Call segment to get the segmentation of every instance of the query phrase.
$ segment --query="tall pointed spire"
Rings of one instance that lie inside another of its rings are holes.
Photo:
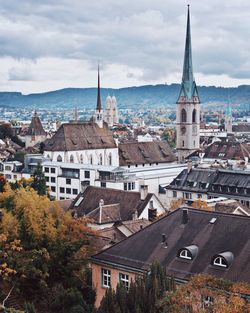
[[[184,60],[183,71],[180,96],[186,96],[188,101],[192,101],[192,97],[194,96],[198,96],[197,91],[196,85],[194,79],[192,61],[192,56],[191,37],[190,16],[190,11],[189,6],[188,4],[187,21],[186,38],[185,45]]]
[[[101,107],[101,101],[100,86],[100,78],[99,67],[99,63],[98,65],[98,88],[97,99],[97,103],[96,110],[100,112],[101,112],[102,108]]]

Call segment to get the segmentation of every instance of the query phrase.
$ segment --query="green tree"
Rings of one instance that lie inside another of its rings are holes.
[[[36,169],[34,173],[34,179],[32,183],[31,182],[31,187],[36,190],[39,195],[42,196],[47,194],[47,189],[45,177],[44,173],[43,173],[41,164],[38,164]]]

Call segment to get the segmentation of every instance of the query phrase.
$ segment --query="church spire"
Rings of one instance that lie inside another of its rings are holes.
[[[185,46],[184,59],[183,72],[182,79],[180,96],[184,96],[187,97],[187,101],[192,101],[192,97],[194,96],[198,96],[197,89],[194,79],[192,61],[192,56],[191,37],[190,16],[190,11],[189,6],[188,4],[187,20],[186,37]]]
[[[97,98],[97,102],[96,111],[97,111],[101,112],[102,108],[101,107],[101,101],[100,86],[100,78],[99,67],[99,63],[98,65],[98,87]]]

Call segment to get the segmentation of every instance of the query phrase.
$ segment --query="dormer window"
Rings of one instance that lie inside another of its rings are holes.
[[[178,254],[177,255],[179,258],[189,260],[193,260],[196,256],[198,253],[198,247],[195,245],[192,245],[185,247],[179,250]]]
[[[214,256],[212,259],[212,260],[211,264],[217,267],[228,268],[231,264],[233,261],[234,257],[232,252],[228,251],[227,251]]]
[[[191,260],[192,259],[191,255],[188,250],[184,249],[180,252],[179,256],[180,258],[187,259]]]
[[[214,265],[222,267],[227,267],[227,264],[224,259],[220,256],[219,256],[215,258],[213,262],[213,266]]]

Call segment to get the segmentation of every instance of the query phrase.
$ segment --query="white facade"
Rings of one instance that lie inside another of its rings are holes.
[[[48,158],[54,162],[71,163],[91,165],[117,166],[119,166],[119,161],[118,148],[108,148],[106,149],[93,149],[74,151],[44,151],[44,157]]]
[[[20,168],[22,167],[22,163],[21,163],[17,161],[9,161],[5,162],[2,162],[0,166],[1,168],[1,172],[4,176],[7,181],[11,182],[15,182],[21,179],[22,177],[22,173],[21,175]]]

